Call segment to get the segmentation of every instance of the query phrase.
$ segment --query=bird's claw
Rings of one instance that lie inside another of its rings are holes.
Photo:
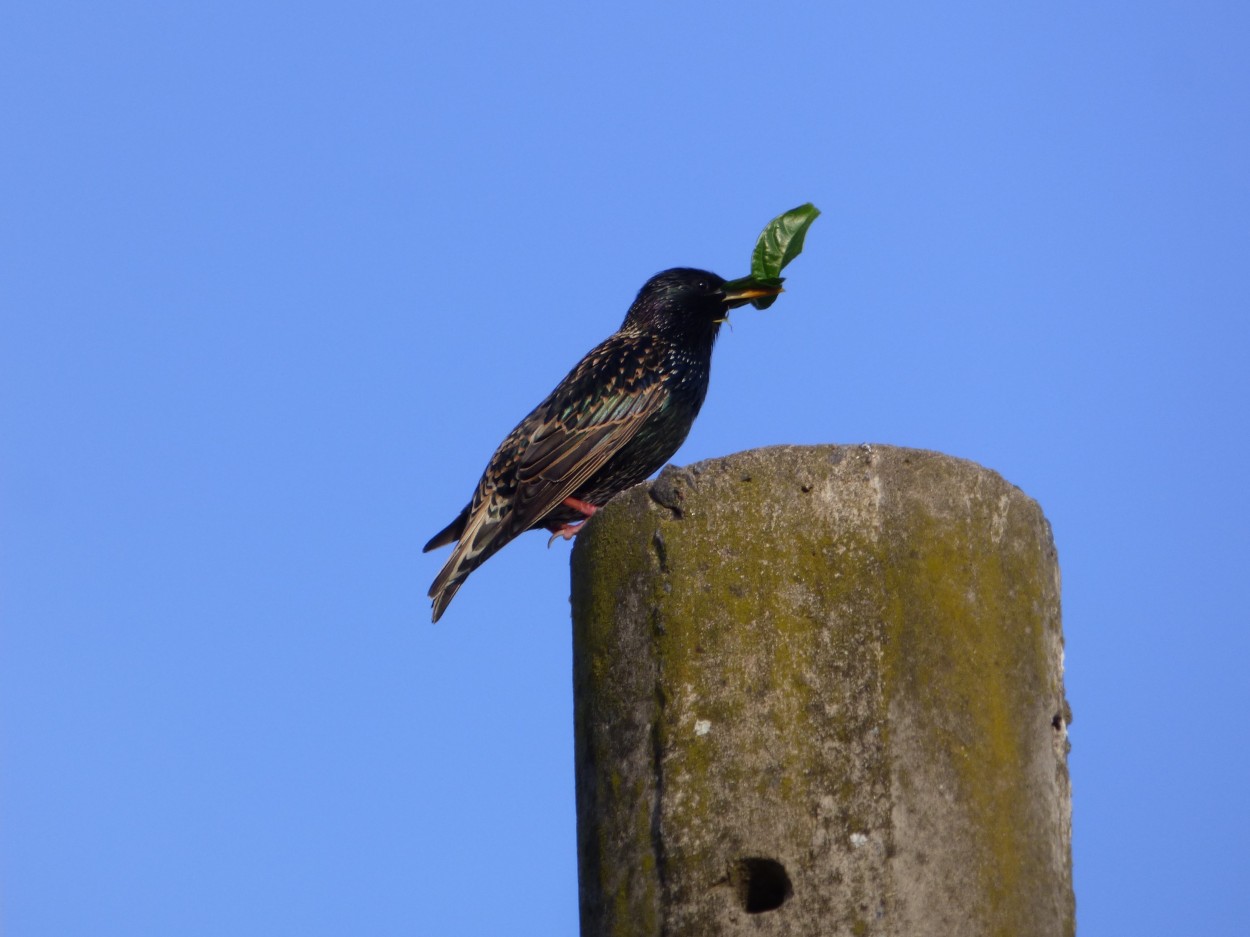
[[[554,543],[556,539],[572,540],[580,530],[585,521],[574,524],[566,524],[555,530],[549,539],[548,544],[548,549]]]

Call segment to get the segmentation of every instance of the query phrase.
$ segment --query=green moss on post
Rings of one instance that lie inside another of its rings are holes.
[[[579,848],[583,937],[662,935],[1071,935],[1074,930],[1058,569],[1048,524],[1035,503],[992,471],[935,453],[884,447],[824,447],[762,449],[663,473],[655,482],[625,492],[587,524],[572,555]]]

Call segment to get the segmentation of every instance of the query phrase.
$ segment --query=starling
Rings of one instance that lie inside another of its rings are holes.
[[[720,276],[698,269],[674,268],[655,275],[643,286],[618,331],[589,352],[531,413],[510,432],[491,458],[469,502],[457,517],[424,546],[425,552],[458,540],[457,546],[429,589],[435,623],[469,574],[520,533],[541,527],[569,540],[584,521],[615,494],[647,478],[671,457],[686,437],[707,393],[713,344],[730,308],[780,292],[780,286],[736,281],[731,290]]]

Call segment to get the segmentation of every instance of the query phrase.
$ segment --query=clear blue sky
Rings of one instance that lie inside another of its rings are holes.
[[[577,922],[567,545],[524,536],[473,576],[435,628],[424,593],[443,559],[418,550],[462,506],[495,444],[586,350],[613,330],[644,279],[673,264],[743,275],[758,229],[777,212],[811,199],[825,211],[770,311],[741,310],[718,346],[708,401],[677,462],[776,443],[877,442],[937,449],[991,466],[1040,501],[1053,524],[1064,575],[1079,930],[1086,936],[1250,933],[1247,425],[1250,291],[1250,6],[1232,1],[825,4],[632,3],[611,14],[585,4],[40,3],[0,10],[0,525],[0,916],[10,937],[138,935],[569,935]]]

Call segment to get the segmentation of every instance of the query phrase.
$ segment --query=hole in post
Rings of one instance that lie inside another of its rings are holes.
[[[733,872],[739,902],[746,913],[757,914],[777,909],[793,894],[790,880],[783,865],[775,860],[764,858],[751,857],[739,860]]]

